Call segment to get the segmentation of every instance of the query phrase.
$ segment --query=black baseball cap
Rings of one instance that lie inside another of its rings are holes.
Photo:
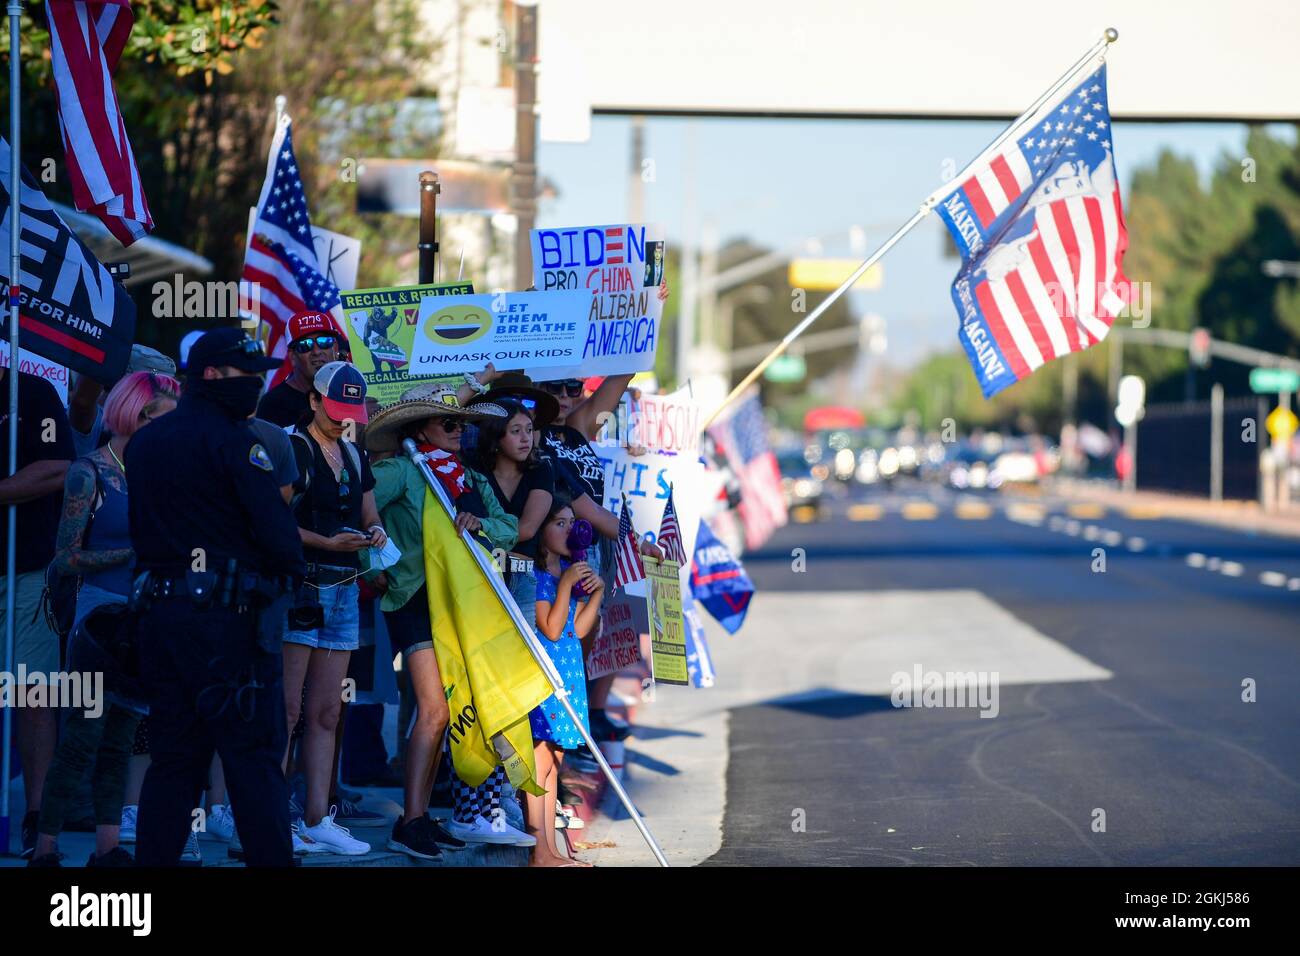
[[[190,348],[185,365],[187,374],[199,376],[206,367],[231,366],[245,372],[258,373],[274,370],[282,365],[282,359],[267,357],[261,343],[251,338],[241,328],[219,328],[204,333]]]

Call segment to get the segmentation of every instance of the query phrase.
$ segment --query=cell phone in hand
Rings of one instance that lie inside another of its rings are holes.
[[[336,533],[348,533],[364,537],[369,538],[369,535],[355,529],[344,526],[339,528]]]

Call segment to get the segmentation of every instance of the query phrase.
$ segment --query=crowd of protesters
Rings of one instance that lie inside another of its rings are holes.
[[[453,502],[456,524],[502,556],[505,585],[549,654],[584,725],[605,739],[626,732],[603,711],[613,678],[588,681],[583,663],[599,628],[599,608],[612,580],[617,518],[604,507],[604,468],[591,443],[628,388],[630,376],[610,376],[589,389],[581,379],[539,382],[489,366],[457,386],[418,384],[384,407],[366,394],[366,379],[350,362],[346,340],[329,314],[307,311],[290,320],[285,379],[267,391],[247,423],[298,529],[315,614],[289,613],[282,636],[284,711],[290,744],[283,755],[293,853],[362,855],[372,848],[352,830],[389,825],[389,816],[361,807],[362,794],[343,785],[401,787],[402,805],[386,847],[425,861],[473,842],[527,847],[534,866],[582,866],[556,831],[582,825],[572,812],[574,777],[561,778],[565,763],[592,769],[582,733],[553,694],[530,714],[537,779],[546,795],[514,795],[500,766],[477,788],[457,778],[447,744],[448,706],[434,646],[423,555],[424,476],[401,448],[413,440]],[[98,631],[126,612],[136,559],[128,518],[127,447],[134,435],[174,409],[196,377],[184,375],[188,336],[178,364],[150,348],[135,346],[125,376],[108,391],[84,376],[72,384],[66,409],[50,382],[19,372],[19,443],[16,475],[0,480],[0,532],[17,504],[14,666],[33,676],[95,667]],[[69,828],[96,832],[89,867],[132,866],[142,786],[150,767],[149,693],[129,677],[115,684],[99,712],[31,706],[16,710],[17,743],[26,791],[21,850],[31,866],[61,866],[58,837]],[[226,843],[230,857],[243,858],[237,820],[226,794],[221,759],[208,767],[204,801],[179,863],[200,863],[199,835]],[[382,740],[382,699],[400,697],[398,757],[390,759]],[[589,522],[594,537],[583,561],[570,554],[569,535],[574,522]],[[429,807],[449,797],[451,818],[436,819]],[[0,368],[0,406],[8,414],[9,389]],[[186,501],[154,503],[181,510]]]

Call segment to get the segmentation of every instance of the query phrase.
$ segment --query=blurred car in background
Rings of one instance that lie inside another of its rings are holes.
[[[814,464],[809,463],[807,449],[787,449],[777,453],[776,457],[781,477],[781,483],[787,507],[791,509],[801,506],[819,508],[822,500],[827,467],[819,455],[814,456],[819,460]]]

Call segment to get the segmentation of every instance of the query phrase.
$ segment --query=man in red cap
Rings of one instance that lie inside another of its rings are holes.
[[[288,322],[288,358],[292,371],[288,378],[268,391],[263,397],[258,407],[257,416],[282,427],[294,426],[310,415],[309,392],[316,373],[327,363],[339,360],[342,343],[337,325],[329,314],[318,311],[306,311],[295,314]]]

